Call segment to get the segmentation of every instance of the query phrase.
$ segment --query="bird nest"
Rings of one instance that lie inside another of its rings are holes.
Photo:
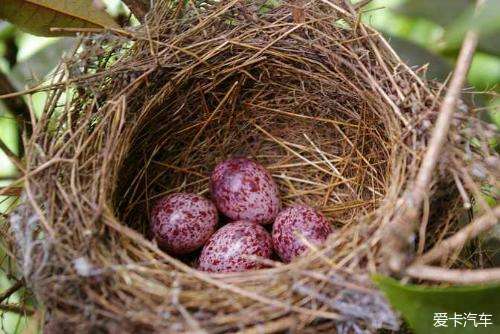
[[[372,273],[388,271],[384,228],[399,211],[421,163],[442,98],[441,86],[427,81],[404,64],[378,33],[360,22],[356,8],[342,1],[311,1],[300,5],[234,0],[203,8],[189,4],[182,8],[167,1],[159,1],[143,26],[133,31],[118,30],[102,35],[84,37],[80,48],[64,60],[51,85],[45,111],[36,122],[31,139],[26,143],[26,164],[23,203],[10,216],[21,271],[40,302],[44,304],[53,329],[83,332],[232,332],[241,330],[247,333],[274,332],[288,328],[307,333],[399,327],[397,318],[369,280]],[[160,250],[147,236],[150,207],[156,198],[172,192],[185,191],[208,195],[209,173],[219,161],[234,156],[247,156],[265,165],[278,184],[283,205],[308,204],[323,212],[335,230],[324,247],[311,247],[310,251],[288,265],[269,259],[267,268],[243,273],[211,274],[196,270],[193,257],[174,258]],[[408,254],[419,254],[458,229],[456,222],[464,215],[463,201],[469,201],[468,192],[461,189],[455,162],[467,152],[473,160],[480,149],[471,147],[464,126],[479,124],[466,104],[462,104],[428,196],[423,214],[430,221]]]

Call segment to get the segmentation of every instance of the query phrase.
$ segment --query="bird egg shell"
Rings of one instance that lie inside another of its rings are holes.
[[[262,224],[271,223],[278,213],[280,208],[280,203],[277,186],[269,172],[261,165],[251,160],[243,158],[234,158],[224,161],[217,165],[212,174],[210,180],[210,187],[213,200],[220,212],[234,221],[243,220]]]
[[[176,193],[159,199],[155,204],[151,213],[151,231],[154,238],[160,247],[169,253],[177,255],[187,254],[203,246],[214,232],[217,224],[218,216],[215,205],[210,201],[196,194],[186,193]]]
[[[310,244],[317,246],[322,244],[328,237],[332,230],[330,224],[324,216],[313,208],[308,206],[296,205],[282,210],[278,215],[273,226],[272,236],[274,248],[281,259],[285,262],[289,262],[308,249],[307,245],[303,240],[304,237]]]
[[[249,258],[252,256],[266,259],[270,258],[272,251],[272,240],[270,234],[260,225],[246,221],[238,221],[227,224],[217,231],[209,240],[204,247],[199,259],[199,269],[204,271],[213,272],[239,272],[263,268],[264,264],[256,259]]]

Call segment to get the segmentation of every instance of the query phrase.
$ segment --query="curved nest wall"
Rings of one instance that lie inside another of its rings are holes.
[[[426,144],[428,127],[440,103],[438,89],[423,80],[402,63],[379,34],[359,23],[356,12],[342,2],[310,1],[302,10],[285,5],[274,8],[258,7],[255,2],[232,1],[202,10],[188,7],[181,12],[160,1],[143,29],[84,39],[84,48],[68,61],[26,149],[27,173],[24,203],[12,216],[26,279],[48,311],[57,328],[94,332],[193,332],[202,328],[214,333],[241,330],[272,332],[287,328],[315,332],[355,328],[397,328],[397,319],[370,282],[368,274],[384,270],[385,261],[381,251],[382,228],[395,212],[399,198],[412,178]],[[284,204],[305,203],[318,207],[331,221],[336,230],[324,248],[313,250],[288,266],[271,260],[269,269],[239,274],[209,275],[191,267],[192,258],[174,259],[160,250],[146,238],[149,206],[156,197],[175,191],[191,191],[207,195],[209,172],[216,163],[229,156],[249,156],[266,165],[278,183]],[[433,192],[431,211],[438,208],[449,223],[458,205],[457,193],[448,189],[442,194]],[[436,184],[450,184],[446,171],[436,176]],[[442,230],[441,220],[437,216],[430,229]]]

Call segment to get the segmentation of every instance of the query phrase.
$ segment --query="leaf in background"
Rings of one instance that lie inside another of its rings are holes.
[[[19,90],[27,86],[33,86],[40,83],[58,65],[64,52],[74,47],[74,39],[70,38],[60,38],[46,45],[27,58],[20,60],[12,70],[10,74],[11,79]]]
[[[500,0],[487,0],[476,15],[475,17],[472,6],[449,25],[448,30],[445,35],[445,39],[450,46],[459,46],[466,32],[471,28],[477,29],[480,32],[481,36],[479,43],[479,48],[485,51],[496,55],[500,55]]]
[[[101,28],[118,27],[112,18],[103,10],[96,7],[93,0],[1,0],[0,5],[0,18],[5,19],[11,22],[27,32],[41,36],[52,36],[71,35],[71,33],[65,32],[54,32],[50,29],[54,27],[63,28]]]
[[[448,334],[489,334],[500,333],[500,285],[480,286],[468,286],[434,287],[408,284],[404,285],[394,279],[376,274],[372,279],[384,293],[394,308],[401,313],[416,334],[429,334],[433,333]],[[468,321],[465,326],[456,326],[453,320],[447,320],[448,327],[434,327],[434,322],[435,313],[447,313],[448,319],[454,317],[456,313],[460,316],[474,313],[478,322],[481,314],[491,315],[491,325],[475,327],[472,321]]]
[[[479,90],[487,91],[492,89],[500,84],[500,58],[487,54],[480,52],[476,52],[472,61],[468,76],[468,80],[473,86]]]
[[[396,8],[396,11],[401,14],[417,18],[423,18],[437,23],[443,26],[446,26],[452,22],[466,10],[470,7],[471,3],[469,0],[408,0]]]
[[[4,104],[0,103],[0,138],[13,152],[17,154],[19,150],[18,143],[18,137],[17,126],[16,121],[12,114],[9,113]],[[16,168],[11,161],[4,152],[0,149],[0,177],[6,177],[14,175],[16,172]],[[0,208],[2,207],[1,200],[2,199],[0,196]]]
[[[0,21],[0,41],[4,40],[6,38],[10,38],[13,34],[14,36],[15,28],[15,27],[10,24],[6,22]]]
[[[17,60],[18,46],[16,40],[16,28],[12,25],[4,21],[0,21],[0,56],[4,56],[2,60],[0,57],[0,61],[4,61],[10,67],[14,66]],[[0,71],[1,69],[1,65],[0,63]],[[3,71],[7,71],[4,68]]]
[[[478,49],[480,50],[491,54],[500,57],[500,34],[497,32],[498,33],[494,33],[481,36],[479,42]]]

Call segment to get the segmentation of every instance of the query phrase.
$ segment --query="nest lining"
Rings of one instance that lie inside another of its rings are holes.
[[[42,254],[25,264],[24,273],[40,300],[46,304],[53,320],[83,331],[188,332],[202,328],[215,333],[242,329],[272,331],[292,327],[305,333],[358,328],[397,328],[397,320],[368,278],[370,273],[383,269],[384,259],[381,254],[381,229],[397,209],[398,199],[416,170],[428,133],[423,121],[432,120],[440,102],[437,87],[418,77],[404,65],[378,34],[359,23],[355,12],[343,2],[310,1],[298,12],[287,3],[262,13],[257,2],[230,1],[201,12],[189,4],[182,13],[160,0],[142,31],[87,39],[87,48],[65,64],[70,75],[56,86],[27,151],[29,169],[38,171],[29,178],[23,211],[13,218],[24,241],[43,229],[44,242],[22,248],[25,255]],[[277,181],[284,204],[303,203],[319,207],[337,228],[325,247],[287,265],[271,263],[272,269],[223,275],[207,275],[164,253],[144,237],[151,201],[174,190],[207,194],[208,175],[216,163],[230,156],[249,156],[266,165]],[[454,219],[458,195],[446,190],[447,203],[438,207],[448,222]],[[76,94],[60,108],[58,98],[76,84]],[[432,230],[454,230],[436,218]],[[447,177],[436,176],[436,183],[450,184]],[[135,41],[131,47],[123,47],[124,42]]]
[[[356,93],[347,92],[340,81],[320,81],[316,73],[303,74],[301,66],[297,64],[298,68],[284,69],[279,64],[280,59],[270,59],[221,79],[217,74],[212,77],[196,75],[189,83],[173,93],[173,98],[166,100],[158,111],[143,124],[137,125],[137,133],[119,178],[126,186],[119,189],[117,199],[120,219],[138,227],[147,226],[149,205],[153,199],[171,192],[185,191],[207,194],[208,177],[215,164],[231,156],[249,156],[267,166],[278,183],[284,204],[301,203],[320,207],[326,215],[343,226],[360,212],[366,213],[373,210],[386,191],[387,174],[391,145],[384,122],[390,124],[391,120],[378,111],[382,107],[370,105],[356,97]],[[253,55],[251,51],[245,55],[244,50],[233,49],[226,57],[236,54],[241,55],[240,62],[244,62]],[[367,91],[358,93],[364,95],[373,94]]]

